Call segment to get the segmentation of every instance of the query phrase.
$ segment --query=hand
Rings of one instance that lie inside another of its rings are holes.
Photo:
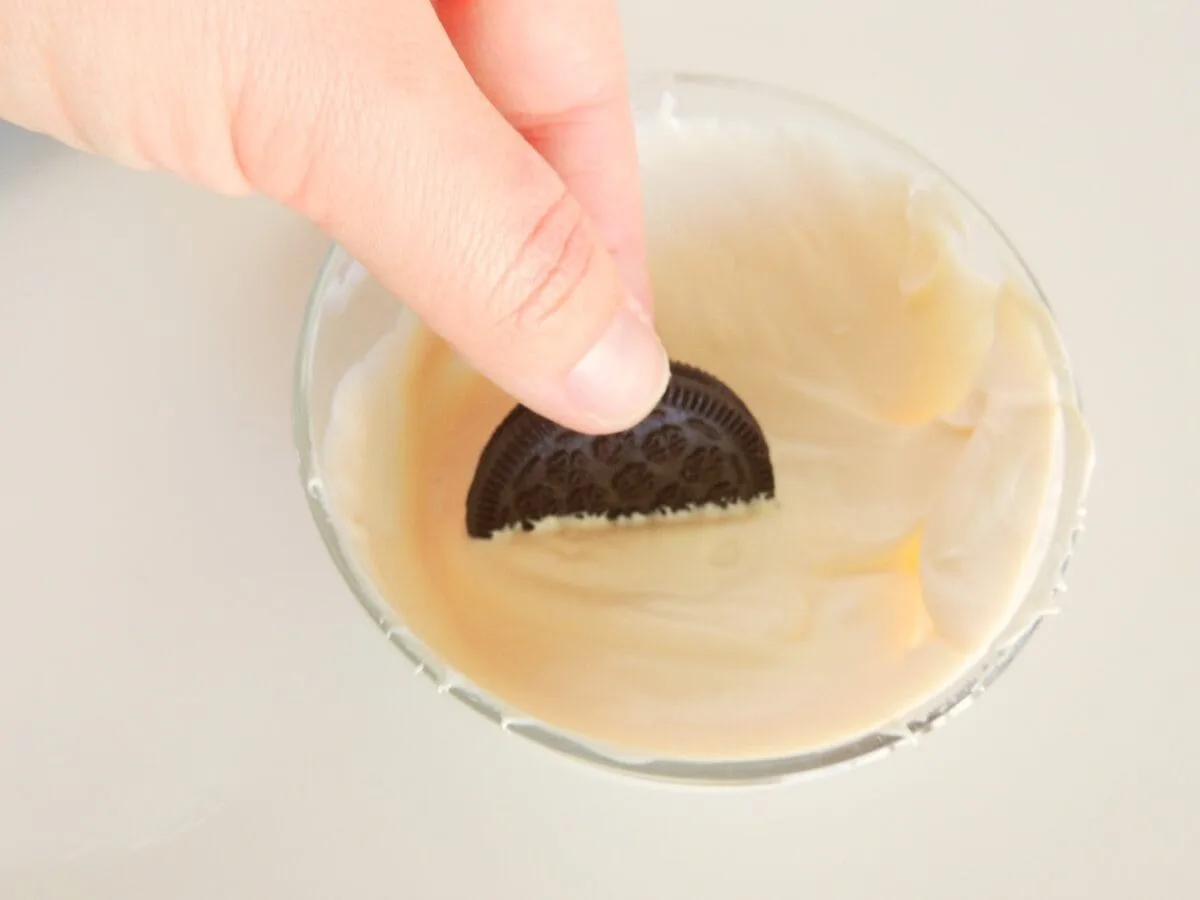
[[[526,404],[570,427],[590,432],[617,431],[643,418],[662,393],[667,377],[667,358],[652,327],[632,124],[627,108],[624,61],[613,0],[89,0],[0,0],[0,116],[130,166],[164,169],[226,194],[259,191],[302,212],[342,243],[481,371]]]

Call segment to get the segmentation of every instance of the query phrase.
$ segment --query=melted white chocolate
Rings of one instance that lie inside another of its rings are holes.
[[[710,371],[739,393],[765,430],[776,471],[777,501],[734,516],[703,514],[624,527],[550,528],[479,542],[465,533],[465,498],[480,450],[514,402],[464,365],[446,345],[422,328],[388,335],[340,384],[325,449],[328,494],[361,567],[418,636],[471,681],[515,708],[563,730],[635,752],[690,758],[744,758],[812,749],[859,735],[919,705],[962,672],[1008,623],[1046,546],[1046,528],[1060,488],[1063,410],[1046,347],[1055,334],[1047,314],[1017,274],[968,264],[974,248],[950,203],[909,175],[862,167],[776,133],[664,127],[643,135],[642,157],[657,320],[670,356]]]

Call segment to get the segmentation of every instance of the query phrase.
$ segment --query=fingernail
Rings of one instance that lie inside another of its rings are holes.
[[[670,374],[668,357],[647,315],[631,297],[619,308],[611,323],[598,341],[568,375],[565,386],[568,398],[601,430],[617,431],[630,427],[643,419],[664,394]]]

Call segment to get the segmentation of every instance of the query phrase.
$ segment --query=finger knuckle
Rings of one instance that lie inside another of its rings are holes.
[[[236,78],[231,105],[234,158],[246,181],[258,191],[312,218],[321,218],[330,199],[326,195],[332,163],[355,147],[347,143],[351,124],[358,121],[358,103],[349,86],[348,74],[331,63],[329,50],[323,46],[314,47],[302,61],[289,56],[280,37],[256,33],[246,38],[244,70]]]
[[[494,302],[499,320],[521,331],[538,330],[570,310],[595,261],[596,243],[585,213],[576,200],[564,189],[524,231],[525,235],[504,271],[494,293]]]

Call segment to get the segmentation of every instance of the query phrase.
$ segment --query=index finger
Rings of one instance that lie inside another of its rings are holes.
[[[646,259],[644,228],[633,121],[629,108],[624,50],[615,0],[438,0],[434,6],[460,57],[487,98],[557,172],[591,218],[596,231],[613,256],[627,288],[650,310],[652,302]]]

